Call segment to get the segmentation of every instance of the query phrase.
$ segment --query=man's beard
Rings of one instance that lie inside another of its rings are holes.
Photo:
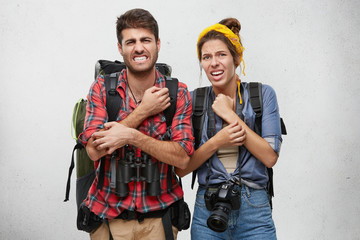
[[[125,65],[127,66],[127,70],[133,74],[136,75],[140,74],[141,75],[145,74],[151,71],[154,67],[158,58],[158,52],[156,51],[153,55],[152,62],[150,62],[148,66],[144,68],[141,66],[139,66],[133,67],[126,57],[123,58],[124,60]]]

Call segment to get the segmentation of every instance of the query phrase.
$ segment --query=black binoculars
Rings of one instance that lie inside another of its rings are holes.
[[[143,181],[146,183],[145,189],[147,195],[152,196],[156,196],[160,195],[160,175],[157,161],[153,162],[150,156],[142,151],[140,157],[135,157],[135,152],[131,149],[126,149],[125,156],[119,160],[116,172],[116,181],[115,194],[120,197],[124,197],[128,196],[129,192],[129,188],[128,183],[132,181],[138,182]]]

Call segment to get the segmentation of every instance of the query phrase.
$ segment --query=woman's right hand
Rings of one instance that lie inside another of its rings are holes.
[[[232,123],[225,127],[217,133],[214,137],[215,138],[219,148],[221,147],[228,146],[241,146],[245,143],[246,137],[246,132],[244,128],[236,121],[237,122]]]
[[[232,98],[226,95],[219,93],[221,94],[218,94],[213,103],[212,106],[213,111],[220,117],[223,119],[226,119],[229,114],[229,113],[234,112],[234,102]]]

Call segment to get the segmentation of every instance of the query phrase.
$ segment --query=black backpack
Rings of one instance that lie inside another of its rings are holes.
[[[79,210],[80,205],[86,197],[89,189],[94,181],[95,175],[94,163],[88,156],[86,150],[79,140],[76,138],[76,144],[73,150],[68,175],[64,202],[69,200],[71,178],[72,172],[75,166],[74,155],[76,151],[76,201]],[[118,77],[119,78],[120,71],[126,68],[125,64],[119,61],[115,61],[99,60],[95,66],[95,80],[99,74],[104,74],[106,93],[106,106],[109,118],[109,121],[115,121],[121,106],[120,96],[116,90]],[[163,63],[157,63],[156,68],[163,74],[166,79],[166,86],[169,90],[170,101],[171,105],[164,112],[166,119],[167,128],[171,128],[172,121],[176,108],[178,85],[178,79],[170,77],[171,73],[171,67]],[[73,112],[72,124],[76,137],[83,131],[87,100],[81,99],[75,104]],[[105,160],[100,160],[99,180],[97,188],[101,189],[103,185],[105,170],[104,172]]]
[[[195,149],[198,149],[201,139],[201,134],[203,129],[203,125],[205,117],[205,108],[210,87],[202,87],[194,90],[193,97],[193,112],[192,121],[194,133],[195,143]],[[262,130],[262,113],[263,107],[262,102],[262,84],[258,82],[249,82],[247,89],[249,96],[249,100],[252,107],[256,115],[255,120],[255,131],[260,137]],[[267,168],[268,172],[269,180],[267,184],[267,190],[271,207],[272,207],[272,197],[274,196],[273,177],[273,168]],[[286,127],[282,118],[280,118],[281,129],[282,135],[287,135]],[[192,174],[192,179],[191,188],[193,189],[196,177],[197,171],[196,169]]]

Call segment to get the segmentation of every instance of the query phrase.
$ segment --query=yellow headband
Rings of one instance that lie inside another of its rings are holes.
[[[217,23],[203,30],[200,34],[197,43],[209,32],[213,30],[221,33],[227,38],[231,41],[231,43],[235,46],[236,50],[240,57],[240,64],[242,61],[243,65],[243,73],[245,76],[244,68],[245,70],[245,64],[243,58],[243,52],[245,49],[240,42],[240,40],[238,36],[234,33],[226,26],[222,24]],[[198,51],[198,58],[201,59],[199,54],[199,48]]]

